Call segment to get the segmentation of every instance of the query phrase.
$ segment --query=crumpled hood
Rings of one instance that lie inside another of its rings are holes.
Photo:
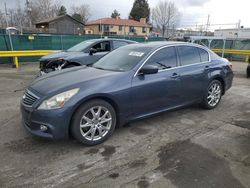
[[[73,52],[61,51],[63,52],[58,52],[47,55],[42,57],[40,60],[41,61],[47,60],[58,59],[62,58],[66,60],[73,58],[84,57],[84,56],[88,55],[88,53],[80,52]]]
[[[74,68],[67,69],[60,71],[56,71],[43,76],[39,77],[31,83],[30,87],[34,90],[42,95],[47,95],[51,93],[58,92],[68,89],[71,89],[83,86],[80,84],[87,81],[99,79],[100,81],[105,77],[118,74],[120,73],[111,71],[101,70],[89,67],[76,67]]]

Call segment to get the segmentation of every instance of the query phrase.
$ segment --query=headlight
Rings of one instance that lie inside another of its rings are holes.
[[[44,100],[40,106],[37,108],[41,110],[46,110],[62,108],[67,101],[76,94],[78,93],[79,89],[80,88],[75,88],[77,89],[73,89],[59,94],[54,96],[47,100]]]

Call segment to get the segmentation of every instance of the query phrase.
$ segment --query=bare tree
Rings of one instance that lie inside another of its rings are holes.
[[[152,19],[156,27],[160,28],[162,32],[162,36],[165,36],[165,32],[167,31],[167,37],[169,37],[169,29],[177,24],[179,16],[179,12],[178,9],[174,3],[170,1],[166,1],[166,0],[164,1],[160,1],[154,9],[153,7],[152,14]]]
[[[60,9],[61,5],[62,6],[60,1],[46,0],[34,0],[30,1],[30,16],[33,24],[34,23],[38,21],[40,21],[43,19],[51,18],[55,17],[58,13]]]
[[[0,10],[0,28],[5,28],[6,26],[5,16],[3,12]]]
[[[61,4],[59,0],[27,0],[26,3],[26,8],[22,8],[21,4],[21,0],[18,0],[17,5],[15,8],[8,9],[7,12],[7,21],[5,20],[6,16],[0,10],[0,23],[3,28],[7,27],[6,24],[8,22],[10,27],[11,26],[18,28],[22,33],[22,28],[31,28],[33,22],[33,24],[44,19],[51,18],[55,17],[58,13],[61,6]]]
[[[71,13],[72,15],[77,14],[79,14],[82,18],[83,22],[87,22],[87,21],[89,18],[91,14],[90,13],[90,9],[89,5],[85,4],[83,4],[79,6],[72,6],[71,9]]]
[[[18,28],[21,32],[22,34],[23,26],[24,28],[27,22],[27,18],[26,13],[24,9],[22,9],[20,2],[21,1],[18,1],[16,9],[10,9],[8,10],[9,20],[10,26],[12,26]]]

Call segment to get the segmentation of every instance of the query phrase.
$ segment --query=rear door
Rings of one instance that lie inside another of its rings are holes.
[[[180,64],[179,72],[180,76],[182,92],[181,95],[181,100],[185,103],[190,103],[199,100],[203,97],[204,90],[207,86],[207,71],[209,68],[209,56],[207,51],[201,48],[200,48],[193,46],[189,46],[183,45],[177,47],[178,51],[178,55]]]

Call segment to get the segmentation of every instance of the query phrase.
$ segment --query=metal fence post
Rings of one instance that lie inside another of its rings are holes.
[[[61,34],[60,37],[61,49],[62,51],[64,49],[63,42],[63,38]]]
[[[10,31],[8,31],[8,35],[10,44],[11,51],[13,51],[13,46],[11,36]],[[16,57],[14,57],[13,62],[14,60],[13,64],[14,62],[15,68],[19,68],[18,62],[18,58]]]
[[[17,69],[19,68],[19,66],[18,57],[14,57],[14,63]]]
[[[226,44],[226,40],[223,40],[223,45],[222,54],[222,58],[224,58],[225,48]]]

